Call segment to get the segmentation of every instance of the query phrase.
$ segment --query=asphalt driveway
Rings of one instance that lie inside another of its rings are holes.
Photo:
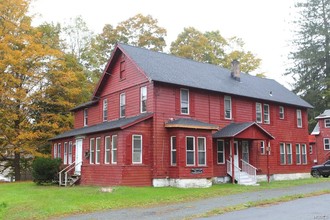
[[[258,201],[286,196],[316,192],[327,189],[330,190],[330,182],[323,182],[321,183],[304,185],[300,186],[278,189],[273,189],[239,194],[221,197],[212,198],[196,201],[169,205],[146,208],[135,208],[115,210],[111,210],[67,217],[60,219],[67,220],[89,220],[93,219],[102,220],[116,219],[116,220],[139,219],[147,220],[164,219],[181,219],[207,212],[217,208],[222,208],[242,204],[249,202],[256,202]]]

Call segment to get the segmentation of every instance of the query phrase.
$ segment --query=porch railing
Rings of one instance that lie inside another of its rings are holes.
[[[67,186],[68,180],[68,173],[73,169],[82,163],[82,161],[81,161],[77,163],[76,162],[75,160],[74,162],[67,166],[59,172],[59,183],[60,187],[62,185]],[[64,172],[64,183],[62,182],[62,178]]]
[[[234,166],[234,177],[237,181],[239,185],[240,184],[241,176],[241,169],[235,165]],[[227,174],[231,176],[232,176],[232,162],[228,160],[227,161]]]
[[[242,162],[242,171],[248,174],[253,181],[256,182],[257,182],[256,174],[257,168],[255,167],[243,160],[241,160]]]

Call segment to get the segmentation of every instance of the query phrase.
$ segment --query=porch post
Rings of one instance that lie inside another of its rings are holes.
[[[267,138],[266,142],[266,146],[264,147],[266,147],[267,159],[267,181],[269,184],[270,180],[270,176],[269,163],[269,149],[270,151],[269,146],[269,141]]]
[[[231,138],[230,140],[231,156],[232,170],[231,168],[232,172],[232,181],[233,185],[235,182],[235,165],[234,167],[235,161],[234,162],[235,158],[234,160],[235,151],[234,142],[234,138]]]

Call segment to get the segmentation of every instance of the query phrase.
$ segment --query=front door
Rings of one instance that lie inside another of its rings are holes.
[[[81,139],[76,139],[75,157],[75,161],[77,165],[75,167],[75,174],[80,175],[81,173],[82,157],[82,146],[83,140]]]
[[[239,167],[239,163],[238,148],[238,142],[236,141],[234,141],[234,152],[232,152],[232,148],[230,146],[231,164],[232,162],[232,156],[234,160],[234,165],[237,167]]]

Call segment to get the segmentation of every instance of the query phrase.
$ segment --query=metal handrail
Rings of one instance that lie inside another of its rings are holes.
[[[240,183],[241,176],[240,172],[241,174],[241,169],[237,166],[234,163],[234,173],[235,179],[237,179],[239,185]],[[227,161],[227,175],[228,173],[231,177],[232,175],[232,162],[228,160]],[[237,171],[239,172],[236,172]]]
[[[252,165],[241,159],[242,163],[242,171],[245,172],[256,182],[256,174],[257,168]]]

